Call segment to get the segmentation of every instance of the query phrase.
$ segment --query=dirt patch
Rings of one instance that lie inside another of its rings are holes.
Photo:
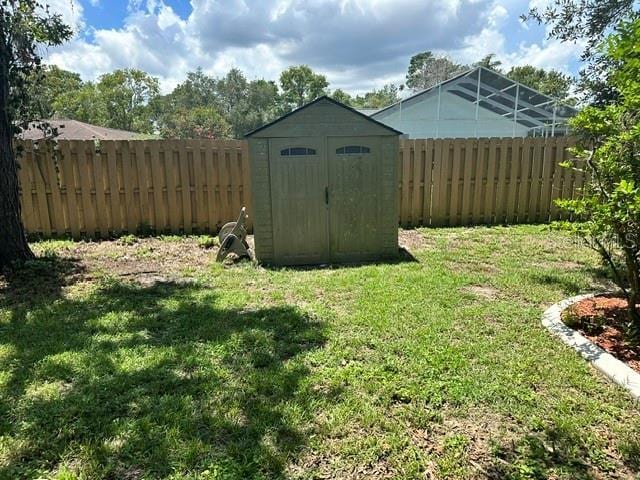
[[[139,283],[146,286],[164,282],[183,282],[194,275],[204,270],[214,262],[218,247],[206,248],[199,245],[197,237],[177,237],[138,238],[132,241],[114,240],[95,242],[77,242],[56,251],[55,256],[61,259],[74,258],[80,263],[83,279],[88,280],[101,276],[119,277],[125,280]],[[35,243],[34,250],[39,254],[39,246]]]
[[[640,344],[629,337],[627,325],[630,321],[627,311],[627,299],[608,295],[585,299],[573,305],[566,310],[563,316],[563,321],[569,326],[578,330],[591,341],[627,364],[636,371],[640,372]]]
[[[399,230],[399,246],[406,249],[410,252],[414,252],[421,249],[433,244],[429,241],[430,240],[417,230]]]
[[[498,289],[492,287],[486,286],[472,285],[474,286],[465,287],[461,290],[464,292],[470,293],[478,297],[489,299],[495,299],[499,297],[500,293]]]
[[[308,478],[310,472],[313,472],[313,478],[322,479],[365,480],[365,479],[380,480],[392,479],[398,477],[397,472],[389,463],[385,458],[380,458],[376,461],[366,465],[351,465],[340,456],[327,453],[318,454],[308,450],[295,464],[291,465],[287,468],[287,473],[290,478]]]
[[[463,417],[444,415],[445,419],[442,423],[435,423],[424,429],[416,429],[411,432],[412,442],[426,453],[431,460],[426,468],[427,478],[440,478],[453,474],[465,478],[492,478],[491,472],[496,460],[492,452],[495,445],[511,443],[517,438],[517,434],[509,429],[510,423],[508,419],[487,411],[474,411]]]
[[[605,462],[612,467],[603,472],[599,463],[603,458],[585,459],[583,452],[590,447],[568,432],[563,432],[550,422],[533,432],[509,414],[500,414],[478,406],[459,416],[445,408],[442,414],[443,422],[430,424],[426,428],[410,430],[411,441],[424,452],[428,459],[425,469],[425,478],[433,479],[446,478],[465,478],[498,480],[505,478],[535,478],[520,475],[524,469],[537,470],[536,478],[559,478],[558,474],[571,465],[578,478],[602,479],[607,478],[634,478],[633,474],[615,452],[608,450],[604,452]]]

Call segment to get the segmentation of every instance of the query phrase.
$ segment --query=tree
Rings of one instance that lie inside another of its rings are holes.
[[[62,118],[77,120],[102,126],[108,126],[106,106],[94,82],[86,82],[80,88],[61,93],[55,99],[52,104],[53,109],[56,115]]]
[[[282,98],[284,102],[284,106],[287,111],[293,108],[300,107],[309,102],[327,93],[328,81],[324,75],[314,73],[308,65],[301,65],[299,66],[291,66],[281,73],[280,78],[280,86],[283,92]]]
[[[232,68],[223,78],[216,81],[215,89],[216,95],[216,103],[224,114],[229,115],[241,108],[243,102],[246,98],[248,91],[248,82],[242,71],[236,68]]]
[[[280,102],[280,98],[277,85],[274,81],[269,81],[262,79],[250,81],[248,88],[248,92],[246,104],[247,106],[244,114],[241,118],[242,121],[237,123],[235,127],[236,138],[240,138],[246,133],[274,119],[278,116],[278,109]]]
[[[153,117],[162,135],[166,137],[193,138],[223,138],[234,137],[239,138],[249,131],[272,119],[277,115],[278,99],[278,87],[273,81],[257,80],[249,82],[240,70],[233,68],[222,78],[217,79],[203,73],[202,69],[198,69],[187,74],[187,79],[176,87],[170,94],[157,97],[152,102]]]
[[[555,70],[546,70],[528,65],[513,67],[505,74],[509,78],[532,88],[552,97],[563,101],[567,103],[574,103],[570,96],[570,89],[573,83],[571,77]]]
[[[353,105],[354,101],[353,97],[342,89],[335,89],[330,95],[330,97],[337,101],[346,105],[351,106]]]
[[[426,51],[415,55],[411,58],[406,77],[406,85],[413,90],[417,91],[429,88],[450,78],[462,72],[469,67],[455,63],[449,57],[434,55],[431,51]]]
[[[365,93],[363,96],[358,95],[353,102],[354,106],[361,108],[376,109],[385,107],[397,102],[400,99],[399,94],[400,89],[393,84],[387,84],[380,89]]]
[[[43,45],[50,46],[59,45],[69,38],[72,33],[69,27],[64,24],[60,15],[50,13],[48,7],[35,0],[3,0],[0,4],[0,223],[0,268],[10,265],[13,261],[23,261],[33,257],[25,237],[19,200],[17,165],[13,144],[13,137],[19,127],[16,127],[17,115],[28,99],[28,79],[42,70],[39,49]]]
[[[501,68],[502,62],[496,58],[496,54],[490,53],[484,57],[479,61],[474,63],[473,66],[476,67],[480,66],[489,69],[499,72],[501,72]]]
[[[188,73],[185,81],[177,86],[167,97],[175,105],[179,105],[186,108],[190,108],[209,105],[214,105],[216,100],[217,84],[216,79],[204,73],[199,66],[196,70]]]
[[[522,16],[523,20],[533,20],[539,23],[543,23],[550,27],[549,34],[550,38],[557,38],[563,41],[574,41],[586,38],[587,44],[582,59],[587,59],[597,52],[595,47],[599,45],[609,30],[624,19],[638,14],[633,9],[635,0],[551,0],[544,8],[534,7],[530,9],[528,13]]]
[[[103,125],[108,127],[145,133],[151,133],[153,129],[151,118],[151,109],[149,105],[158,94],[159,90],[158,80],[145,72],[135,69],[119,69],[99,77],[96,88],[99,101],[104,109],[105,117]]]
[[[173,111],[163,117],[163,121],[160,127],[160,134],[165,138],[204,138],[211,139],[228,138],[230,133],[230,126],[224,118],[214,106],[197,106],[189,108],[180,108]]]
[[[83,83],[79,74],[69,71],[61,69],[54,65],[47,65],[42,68],[40,72],[35,72],[30,75],[28,79],[28,97],[22,106],[18,116],[22,120],[26,121],[48,119],[58,115],[58,109],[61,105],[58,101],[59,97],[78,90],[82,87]]]
[[[632,20],[638,17],[637,3],[632,0],[552,0],[543,8],[534,7],[526,14],[522,15],[523,20],[531,20],[548,25],[549,38],[556,38],[562,41],[575,41],[586,40],[586,46],[581,59],[588,62],[588,66],[580,71],[580,78],[577,85],[583,99],[594,104],[602,105],[615,102],[618,95],[613,82],[608,81],[608,73],[612,71],[608,56],[600,55],[600,51],[596,48],[607,34],[623,19]]]
[[[216,81],[215,91],[216,93],[215,101],[218,108],[231,126],[231,131],[234,137],[241,137],[245,132],[245,119],[252,107],[248,102],[249,84],[242,71],[236,68],[232,68],[224,77]]]
[[[637,308],[640,301],[640,155],[640,81],[640,56],[638,50],[640,43],[640,18],[634,21],[622,23],[615,34],[606,43],[604,54],[612,68],[608,77],[620,95],[616,103],[603,106],[590,106],[582,110],[572,121],[573,132],[581,137],[580,145],[572,152],[585,162],[589,180],[582,193],[582,198],[560,201],[560,205],[577,218],[578,222],[566,222],[563,226],[586,238],[589,244],[598,251],[613,273],[616,282],[626,295],[629,302],[629,311],[635,335],[640,338],[640,313]]]

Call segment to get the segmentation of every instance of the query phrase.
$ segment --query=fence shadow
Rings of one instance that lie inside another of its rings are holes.
[[[305,433],[284,413],[288,405],[302,413],[319,393],[306,386],[304,379],[309,373],[301,357],[325,344],[324,323],[288,306],[247,309],[227,307],[211,289],[196,285],[161,283],[146,287],[115,282],[105,284],[78,299],[46,294],[30,300],[15,286],[0,293],[10,317],[0,324],[0,335],[8,353],[0,362],[8,374],[0,388],[0,436],[7,438],[5,461],[0,466],[0,478],[20,478],[56,468],[66,458],[88,478],[157,478],[181,472],[215,471],[225,478],[281,477],[289,460],[305,445]]]

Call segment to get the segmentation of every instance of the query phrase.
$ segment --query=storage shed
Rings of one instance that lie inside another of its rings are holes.
[[[252,187],[255,251],[258,260],[266,264],[289,265],[362,262],[395,257],[398,253],[397,169],[399,132],[328,97],[322,97],[268,124],[248,133]]]

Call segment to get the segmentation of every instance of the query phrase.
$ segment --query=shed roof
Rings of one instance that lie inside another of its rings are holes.
[[[372,117],[384,118],[385,114],[395,109],[418,102],[425,96],[441,91],[445,91],[469,102],[506,118],[513,118],[518,123],[530,128],[540,127],[559,122],[565,121],[577,113],[576,109],[534,89],[513,80],[493,70],[480,66],[461,73],[445,81],[428,88],[378,111],[372,114]]]
[[[298,114],[312,106],[322,102],[328,102],[347,111],[352,113],[358,117],[378,126],[389,132],[390,134],[401,135],[401,132],[363,113],[336,100],[325,95],[318,98],[282,116],[275,120],[264,125],[245,134],[245,137],[250,137],[289,118]]]
[[[54,137],[58,140],[130,140],[140,138],[140,133],[103,127],[75,120],[56,119],[47,121],[51,127],[57,129],[58,136]],[[38,140],[44,138],[44,133],[38,127],[36,122],[30,124],[28,128],[19,134],[19,138],[29,140]]]

